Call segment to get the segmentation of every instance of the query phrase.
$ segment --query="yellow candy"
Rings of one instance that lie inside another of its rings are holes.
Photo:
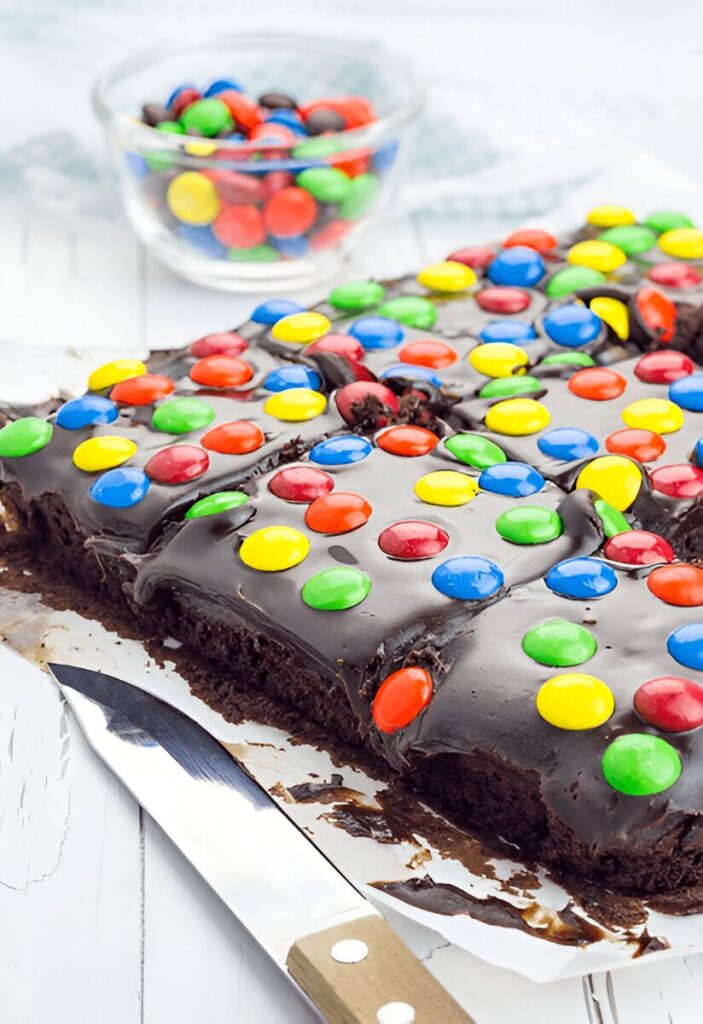
[[[208,156],[217,150],[217,145],[213,142],[209,140],[194,140],[185,144],[184,150],[187,154],[197,156]]]
[[[277,321],[271,329],[271,336],[277,340],[290,343],[305,344],[312,342],[321,337],[331,328],[330,320],[322,314],[315,312],[302,312],[288,315]]]
[[[602,296],[592,299],[590,305],[591,310],[610,326],[620,340],[626,340],[629,336],[629,314],[626,305],[620,301],[609,297]]]
[[[167,203],[174,216],[183,222],[194,225],[208,225],[215,219],[220,211],[220,201],[214,183],[199,172],[188,171],[180,174],[173,179],[167,188]]]
[[[626,426],[637,429],[647,429],[659,434],[666,434],[675,432],[682,428],[684,420],[683,413],[680,407],[669,400],[657,398],[643,399],[631,403],[622,410],[621,417]]]
[[[668,231],[661,235],[658,241],[659,248],[665,253],[675,258],[688,260],[703,259],[703,231],[692,228],[679,228]]]
[[[131,359],[120,359],[102,365],[91,373],[88,380],[88,388],[92,391],[101,391],[125,380],[144,375],[147,371],[146,367],[142,361]]]
[[[595,207],[590,210],[587,216],[587,222],[597,227],[606,228],[624,225],[630,225],[636,223],[636,217],[634,213],[626,207],[615,205],[604,204]]]
[[[550,724],[558,728],[573,731],[591,729],[604,724],[611,716],[616,705],[612,691],[603,681],[591,675],[583,673],[564,673],[549,678],[539,689],[536,700],[537,709],[541,717]]]
[[[512,376],[515,372],[524,373],[529,360],[525,351],[518,346],[507,342],[493,342],[476,346],[469,354],[469,362],[477,372],[493,378],[500,378]]]
[[[549,424],[551,417],[548,409],[542,403],[532,399],[524,398],[514,398],[499,402],[490,408],[485,419],[486,427],[490,430],[501,434],[513,436],[524,436],[536,433],[542,430]]]
[[[135,442],[127,438],[113,435],[105,435],[90,438],[80,443],[73,452],[73,461],[77,468],[87,472],[96,472],[120,466],[135,454],[137,450],[137,446]]]
[[[567,258],[570,263],[590,268],[603,273],[608,273],[616,269],[626,262],[627,257],[623,251],[610,243],[597,240],[587,240],[576,243],[569,251]]]
[[[309,552],[310,546],[308,538],[299,530],[283,525],[263,527],[246,537],[239,550],[239,555],[244,564],[260,571],[273,572],[286,570],[302,562]]]
[[[264,412],[277,419],[288,422],[298,422],[310,420],[320,415],[326,408],[326,397],[318,392],[310,389],[301,387],[288,389],[277,393],[268,398],[264,406]]]
[[[642,482],[642,474],[639,468],[626,457],[615,455],[609,455],[594,459],[582,469],[577,478],[576,485],[577,489],[590,489],[606,502],[619,511],[625,511],[633,504],[639,492]]]
[[[443,506],[457,506],[464,505],[475,497],[479,490],[476,480],[465,474],[450,470],[440,470],[426,474],[417,481],[414,488],[416,496],[426,503]]]
[[[416,277],[421,285],[438,292],[458,292],[466,290],[475,284],[477,280],[475,272],[469,267],[455,261],[448,260],[425,266]]]

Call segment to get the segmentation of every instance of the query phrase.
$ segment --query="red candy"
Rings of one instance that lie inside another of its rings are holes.
[[[378,543],[381,550],[390,557],[403,560],[418,560],[432,557],[442,552],[449,542],[449,536],[444,530],[432,523],[416,520],[406,520],[394,523],[383,530],[379,536]]]
[[[307,504],[329,493],[334,487],[334,480],[330,475],[319,469],[307,466],[294,466],[282,469],[271,478],[268,486],[270,491],[276,496],[287,501]]]
[[[647,429],[625,428],[612,433],[605,439],[605,447],[609,452],[627,456],[641,463],[654,462],[666,451],[666,443],[661,435]]]
[[[209,466],[209,455],[196,445],[184,445],[169,446],[157,452],[150,458],[145,467],[145,473],[153,481],[160,484],[173,485],[185,483],[196,479],[204,474]]]
[[[350,96],[338,98],[321,98],[299,107],[299,111],[305,121],[314,112],[319,109],[332,110],[341,115],[346,122],[346,129],[358,128],[375,120],[376,116],[374,109],[366,98],[359,96]]]
[[[662,286],[673,288],[689,288],[696,287],[701,281],[701,276],[695,268],[683,263],[671,262],[652,267],[648,273],[649,279]]]
[[[496,255],[494,251],[487,247],[480,247],[476,246],[459,249],[447,256],[447,261],[458,262],[470,267],[475,270],[483,270],[492,262]]]
[[[195,102],[202,98],[202,94],[197,90],[193,88],[184,88],[178,92],[171,106],[171,113],[174,120],[178,120],[186,109]]]
[[[397,425],[389,428],[377,436],[376,441],[378,447],[387,452],[399,456],[412,457],[426,455],[435,448],[439,440],[436,434],[426,428],[410,425]]]
[[[483,289],[477,293],[475,297],[480,308],[487,312],[499,314],[510,314],[522,312],[529,306],[531,300],[529,294],[523,290],[515,287],[505,286],[491,286]]]
[[[228,89],[218,93],[216,98],[225,104],[236,124],[250,132],[258,125],[262,118],[261,112],[258,106],[253,100],[242,93],[232,89]]]
[[[649,352],[640,358],[634,368],[635,375],[644,383],[659,384],[667,384],[690,374],[694,372],[694,364],[690,358],[682,352],[671,350]]]
[[[358,340],[349,335],[335,334],[328,334],[310,344],[306,348],[306,353],[321,352],[327,352],[341,356],[352,362],[358,362],[363,359],[365,350]]]
[[[203,386],[219,388],[240,386],[250,380],[254,374],[250,365],[238,357],[225,354],[216,354],[202,358],[191,368],[190,376],[193,381]]]
[[[165,376],[157,374],[145,374],[139,377],[131,378],[120,382],[113,387],[110,394],[111,400],[133,406],[144,406],[166,397],[174,391],[175,385],[171,379]]]
[[[332,535],[347,533],[364,525],[372,515],[372,507],[364,497],[356,493],[339,491],[324,495],[314,500],[305,513],[305,522],[308,527],[316,532]]]
[[[336,169],[343,172],[350,178],[354,178],[368,171],[372,152],[368,149],[360,149],[358,150],[350,150],[344,154],[344,159],[335,158],[333,164]]]
[[[289,187],[281,190],[274,194],[265,206],[264,217],[266,228],[271,234],[280,237],[292,237],[308,230],[314,222],[317,210],[317,205],[313,197],[300,187]]]
[[[262,243],[266,237],[263,215],[257,207],[252,205],[225,205],[212,225],[212,231],[216,238],[225,246],[240,249],[249,249]]]
[[[414,365],[419,365],[435,369],[445,368],[453,364],[458,357],[454,349],[448,344],[442,341],[427,339],[411,341],[401,348],[398,354],[399,360],[404,363]]]
[[[667,604],[683,607],[698,607],[703,606],[703,568],[692,564],[684,563],[676,563],[654,569],[647,578],[648,589],[658,598]]]
[[[634,703],[635,710],[645,722],[661,730],[671,732],[687,731],[703,726],[703,687],[689,679],[677,676],[661,676],[648,681],[638,688],[635,694]]]
[[[650,481],[653,489],[659,492],[678,499],[695,499],[703,496],[703,469],[684,462],[684,464],[665,465],[650,472]]]
[[[399,412],[399,401],[394,393],[384,385],[376,382],[357,381],[345,385],[338,390],[335,396],[337,408],[343,419],[350,425],[355,425],[361,420],[373,419],[377,426],[381,427],[386,425],[390,416]]]
[[[248,345],[247,341],[236,332],[223,332],[207,335],[193,342],[189,347],[190,353],[199,358],[219,354],[226,354],[236,356],[245,351]]]
[[[503,243],[503,248],[508,248],[518,246],[526,246],[542,254],[547,253],[555,248],[557,244],[557,240],[553,235],[546,231],[539,229],[522,229],[512,233],[507,237]]]
[[[619,374],[613,370],[603,367],[589,367],[577,371],[568,381],[568,387],[571,392],[581,398],[596,401],[606,401],[619,397],[625,390],[628,382]]]
[[[353,222],[349,221],[334,220],[325,225],[324,227],[311,234],[309,239],[311,248],[315,250],[320,250],[332,247],[336,245],[344,239],[353,226]]]
[[[372,715],[377,728],[384,733],[391,734],[411,723],[431,701],[433,694],[432,678],[426,670],[418,666],[412,666],[403,668],[389,675],[381,684],[372,704]]]
[[[672,547],[663,537],[651,532],[640,530],[631,530],[616,535],[607,540],[603,550],[606,558],[622,564],[642,566],[674,561],[675,555]]]
[[[221,199],[224,203],[235,204],[250,204],[263,200],[266,194],[264,182],[253,175],[225,169],[204,169],[201,173],[214,183]]]
[[[676,307],[672,300],[650,287],[643,287],[638,292],[635,300],[639,312],[645,324],[662,342],[668,342],[672,339],[675,328],[677,313]]]
[[[258,450],[265,442],[265,435],[259,426],[248,421],[238,420],[219,425],[213,428],[202,437],[201,444],[209,450],[224,454],[245,454]]]
[[[290,172],[284,171],[272,171],[265,175],[262,181],[263,195],[265,199],[269,199],[275,194],[283,189],[294,185],[295,181],[294,175]]]

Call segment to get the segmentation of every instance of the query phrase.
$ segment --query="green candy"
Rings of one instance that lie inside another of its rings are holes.
[[[177,158],[177,153],[168,150],[160,151],[155,150],[144,154],[144,158],[151,171],[158,173],[165,170],[172,166]],[[157,131],[167,134],[173,134],[182,135],[185,131],[179,122],[165,121],[160,123],[156,127]]]
[[[335,288],[328,297],[328,303],[338,309],[350,312],[359,312],[373,307],[384,300],[385,290],[379,283],[372,281],[348,282]]]
[[[595,360],[588,353],[572,351],[572,352],[553,353],[542,360],[542,365],[559,365],[583,367],[595,366]]]
[[[516,375],[509,377],[492,379],[479,392],[479,398],[509,398],[544,390],[544,384],[538,379],[528,375],[523,376]]]
[[[487,438],[474,434],[466,433],[452,435],[445,440],[444,444],[447,450],[462,463],[482,470],[494,465],[506,462],[508,458],[499,446]]]
[[[523,650],[532,659],[540,664],[552,667],[567,667],[579,665],[590,659],[597,650],[596,640],[590,631],[579,624],[556,618],[542,623],[525,633],[522,643]]]
[[[318,610],[332,611],[345,610],[360,604],[367,597],[371,587],[371,580],[362,572],[352,567],[334,567],[320,572],[308,579],[302,587],[301,595],[303,600],[308,606]]]
[[[349,191],[345,199],[339,205],[339,217],[343,220],[355,220],[365,214],[375,201],[377,195],[379,184],[378,178],[372,173],[364,173],[351,180]]]
[[[341,171],[332,167],[307,168],[296,176],[296,184],[314,197],[317,201],[327,203],[343,203],[349,195],[352,188],[352,183],[349,177]]]
[[[213,137],[225,129],[232,129],[234,125],[232,117],[227,107],[222,101],[215,98],[205,98],[197,101],[189,106],[181,115],[180,122],[184,130],[195,129],[207,137]]]
[[[230,261],[239,262],[252,262],[261,263],[274,262],[278,260],[279,256],[276,249],[264,243],[247,249],[241,248],[228,248],[227,257]]]
[[[547,295],[552,298],[562,297],[580,289],[592,287],[602,284],[606,281],[605,275],[599,271],[591,268],[578,266],[571,266],[557,272],[548,282],[546,288]]]
[[[242,505],[249,501],[249,496],[241,491],[224,491],[217,492],[200,499],[190,506],[185,515],[188,520],[217,514]]]
[[[627,255],[632,256],[644,253],[655,247],[657,243],[657,236],[650,228],[640,225],[622,225],[610,228],[604,231],[599,235],[599,239],[618,247]]]
[[[157,430],[172,434],[181,434],[205,427],[211,423],[215,417],[215,410],[205,402],[196,398],[183,397],[168,400],[156,408],[152,417],[152,426]]]
[[[291,152],[293,157],[302,159],[326,157],[338,152],[339,148],[339,142],[332,138],[319,137],[306,140],[296,145]]]
[[[664,739],[645,733],[633,733],[620,736],[609,745],[602,759],[603,776],[611,787],[621,793],[632,796],[647,796],[657,794],[671,787],[678,779],[682,770],[680,757],[676,749]]]
[[[0,431],[0,457],[15,458],[24,457],[42,449],[48,444],[52,436],[53,430],[52,425],[45,420],[34,417],[24,417],[6,424]]]
[[[531,505],[520,505],[512,508],[501,514],[496,521],[495,527],[498,533],[505,539],[515,544],[528,545],[546,543],[559,537],[563,532],[563,523],[559,514],[555,511],[544,507]]]
[[[378,315],[394,319],[407,326],[425,330],[430,329],[434,326],[437,316],[437,311],[432,302],[425,298],[418,296],[400,296],[385,302],[377,311]]]
[[[648,216],[643,222],[646,227],[658,234],[662,234],[671,230],[683,228],[690,228],[694,227],[692,220],[683,214],[673,211],[657,211]]]
[[[605,536],[609,538],[622,533],[633,529],[622,512],[614,508],[602,499],[599,498],[594,501],[594,506],[603,526]]]

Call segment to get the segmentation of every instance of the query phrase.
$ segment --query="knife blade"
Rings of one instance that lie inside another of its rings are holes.
[[[49,668],[92,748],[169,836],[270,957],[282,968],[330,1024],[472,1024],[471,1020],[389,927],[379,913],[280,809],[228,750],[194,720],[160,699],[120,679],[79,666],[49,664]]]

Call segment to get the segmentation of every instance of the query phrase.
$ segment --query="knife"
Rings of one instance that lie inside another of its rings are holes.
[[[145,691],[112,676],[77,666],[50,664],[49,668],[91,746],[180,849],[248,931],[330,1024],[474,1024],[471,1020],[385,922],[383,918],[280,809],[228,750],[191,718]]]

